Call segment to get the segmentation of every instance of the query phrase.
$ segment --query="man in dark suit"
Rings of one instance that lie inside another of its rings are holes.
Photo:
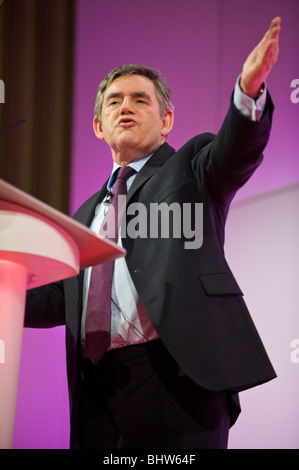
[[[262,160],[262,153],[268,141],[273,106],[265,87],[265,80],[277,59],[280,18],[274,18],[265,36],[248,57],[236,86],[229,111],[217,136],[206,133],[193,138],[177,151],[168,146],[167,137],[173,126],[173,108],[168,87],[155,70],[139,66],[122,66],[111,72],[100,85],[95,106],[94,129],[98,138],[109,143],[113,158],[113,173],[103,188],[80,207],[74,217],[95,231],[100,229],[110,202],[117,171],[123,167],[132,167],[135,171],[126,182],[127,192],[125,215],[118,240],[126,249],[128,255],[115,261],[111,292],[109,325],[111,329],[105,351],[99,352],[97,360],[89,354],[87,337],[88,307],[91,297],[104,296],[100,289],[93,295],[91,287],[93,269],[84,270],[78,277],[28,291],[25,322],[26,326],[45,327],[66,323],[66,339],[71,425],[71,448],[227,448],[229,427],[234,424],[240,411],[238,392],[274,379],[275,374],[242,297],[242,293],[225,259],[223,249],[225,223],[230,203],[236,192],[250,177]],[[100,350],[104,343],[100,341],[95,347]]]

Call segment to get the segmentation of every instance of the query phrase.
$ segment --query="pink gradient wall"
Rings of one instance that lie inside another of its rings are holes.
[[[266,150],[264,164],[247,185],[239,193],[237,200],[296,184],[299,180],[298,139],[299,105],[291,102],[291,80],[299,78],[298,55],[299,31],[299,1],[293,0],[170,0],[77,0],[76,16],[73,117],[73,136],[70,205],[72,214],[83,201],[101,187],[111,170],[110,150],[93,135],[92,124],[94,99],[99,82],[112,68],[125,63],[140,63],[158,68],[167,79],[172,90],[175,107],[175,125],[169,140],[169,144],[177,148],[194,135],[204,131],[216,132],[226,112],[232,90],[245,58],[261,37],[273,17],[279,14],[282,18],[281,51],[278,63],[267,83],[276,106],[271,140]],[[14,443],[14,448],[68,448],[68,402],[65,369],[64,338],[64,327],[46,331],[25,330],[24,335]],[[233,446],[241,448],[246,444],[236,437]],[[274,445],[270,438],[267,442],[268,448]],[[299,336],[299,325],[294,337]]]

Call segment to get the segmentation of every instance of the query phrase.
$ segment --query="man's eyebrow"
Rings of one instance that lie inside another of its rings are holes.
[[[107,101],[111,99],[116,98],[123,97],[123,93],[119,92],[111,92],[113,93],[109,93],[106,97],[105,100]]]
[[[148,100],[149,101],[151,101],[151,99],[149,95],[145,92],[141,92],[143,91],[139,92],[136,92],[132,93],[132,96],[135,97],[144,98]]]
[[[144,98],[148,100],[149,101],[151,101],[151,99],[149,95],[145,92],[143,91],[134,92],[130,95],[135,98]],[[121,92],[110,92],[105,99],[105,101],[108,101],[115,98],[121,98],[125,95]]]

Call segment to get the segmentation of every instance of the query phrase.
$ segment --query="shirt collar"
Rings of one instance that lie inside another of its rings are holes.
[[[151,154],[145,157],[142,157],[131,162],[128,166],[132,167],[137,173],[138,173],[145,164],[153,154]],[[116,173],[118,169],[122,165],[120,165],[113,161],[113,165],[112,172],[107,184],[107,190],[111,192],[116,177]]]

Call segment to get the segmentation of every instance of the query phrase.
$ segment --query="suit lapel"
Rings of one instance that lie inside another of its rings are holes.
[[[127,205],[132,197],[141,186],[154,175],[159,168],[175,153],[174,149],[165,142],[153,155],[142,168],[138,173],[131,186],[128,192],[127,197]]]

